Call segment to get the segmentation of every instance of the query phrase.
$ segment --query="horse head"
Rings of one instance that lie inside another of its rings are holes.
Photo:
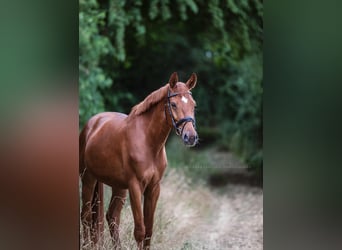
[[[191,147],[196,145],[198,141],[198,135],[196,129],[195,115],[195,111],[196,103],[191,94],[191,90],[196,86],[197,81],[197,77],[195,73],[192,74],[186,83],[180,82],[178,80],[178,76],[175,71],[171,76],[169,82],[169,86],[167,98],[167,109],[169,114],[171,118],[172,124],[175,129],[177,135],[181,136],[184,144]]]

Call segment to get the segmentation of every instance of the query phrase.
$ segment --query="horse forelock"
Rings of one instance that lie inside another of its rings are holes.
[[[130,117],[132,115],[140,115],[146,112],[147,111],[162,100],[162,99],[166,98],[169,84],[166,84],[166,85],[153,92],[149,95],[141,102],[133,107],[130,113]]]

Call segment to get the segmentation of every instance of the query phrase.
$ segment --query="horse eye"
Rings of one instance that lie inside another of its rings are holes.
[[[173,102],[172,101],[171,106],[172,108],[176,109],[177,107],[175,103]]]

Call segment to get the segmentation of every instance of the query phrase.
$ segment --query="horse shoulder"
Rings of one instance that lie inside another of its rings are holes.
[[[167,156],[165,148],[165,145],[160,152],[159,157],[157,157],[156,164],[155,164],[158,171],[160,175],[160,179],[161,178],[167,166]]]

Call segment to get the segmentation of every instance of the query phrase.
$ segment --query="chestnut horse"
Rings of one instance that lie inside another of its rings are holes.
[[[191,95],[190,90],[196,86],[197,76],[193,73],[186,83],[178,82],[178,76],[175,71],[170,78],[169,83],[147,96],[144,101],[133,107],[129,115],[113,112],[100,113],[92,117],[85,126],[80,135],[79,160],[80,174],[82,182],[82,206],[81,217],[83,228],[83,236],[86,243],[96,244],[103,232],[103,182],[112,188],[112,196],[106,217],[115,247],[119,247],[119,233],[120,213],[125,201],[128,189],[134,221],[134,236],[137,243],[138,249],[149,249],[153,228],[154,214],[160,191],[160,182],[167,164],[165,145],[167,139],[172,128],[175,128],[175,133],[181,137],[185,145],[190,146],[197,145],[198,137],[195,127],[194,109],[196,104]]]

